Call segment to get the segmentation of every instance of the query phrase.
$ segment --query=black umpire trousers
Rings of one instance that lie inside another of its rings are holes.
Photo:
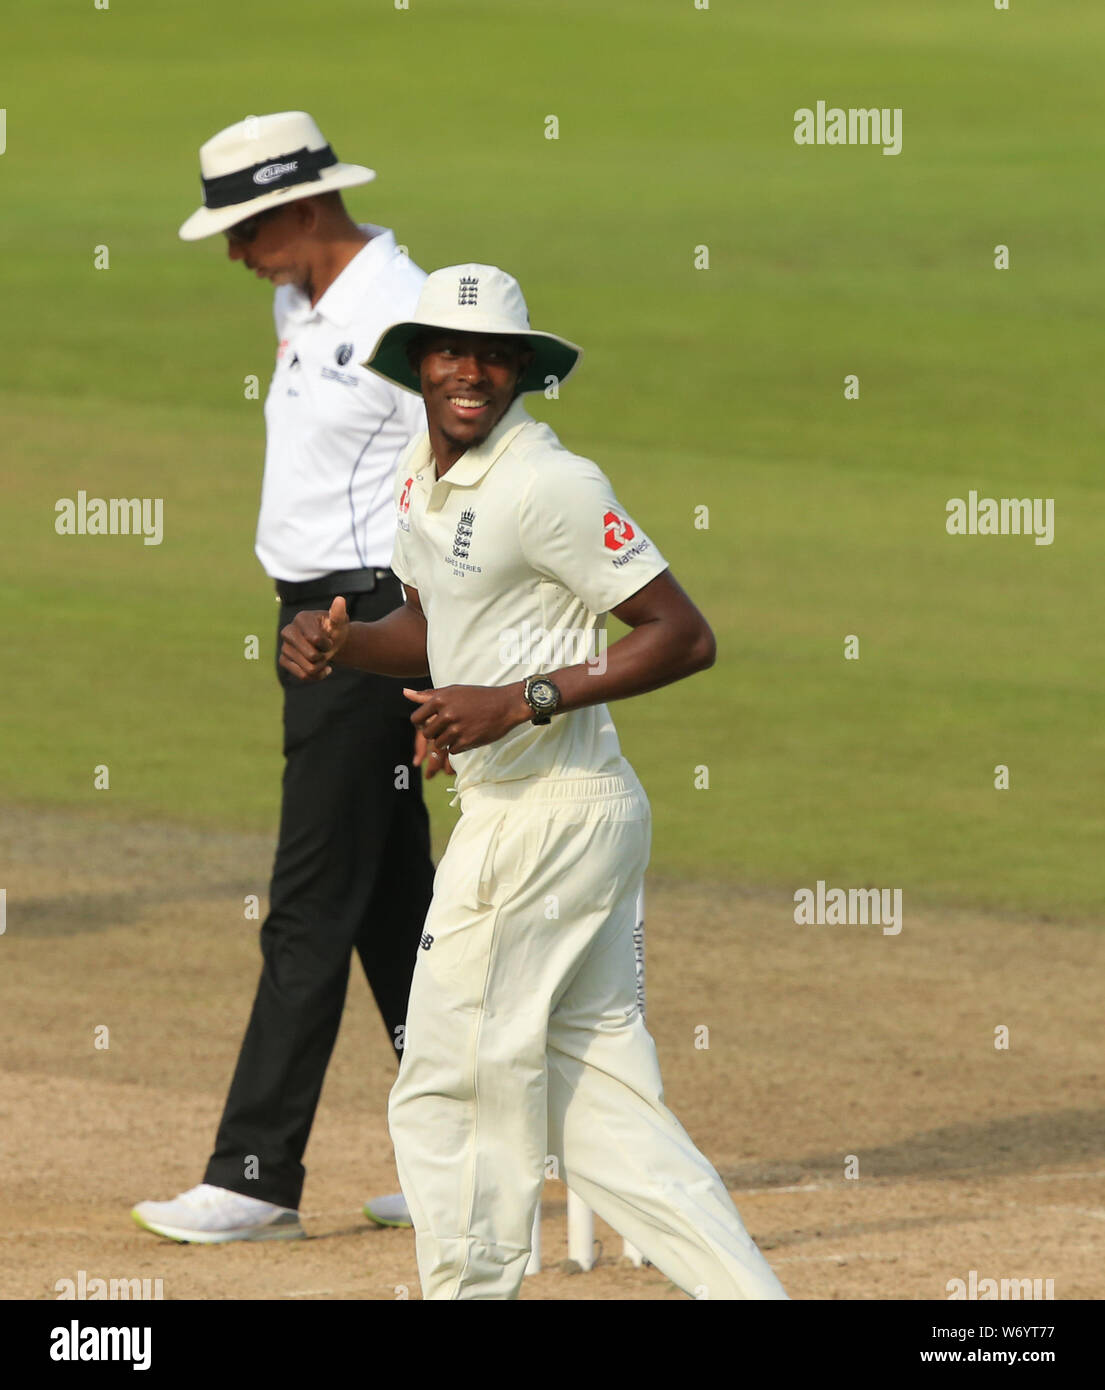
[[[267,916],[259,934],[264,968],[204,1182],[298,1210],[305,1173],[302,1160],[343,1011],[352,954],[356,949],[396,1053],[400,1053],[411,978],[433,882],[428,815],[423,801],[420,770],[413,767],[412,704],[401,694],[405,681],[340,668],[320,683],[305,684],[277,667],[284,694],[284,769],[281,820]],[[350,616],[363,622],[381,618],[403,601],[400,582],[389,575],[371,592],[347,596]],[[314,594],[303,602],[281,605],[278,633],[300,610],[329,608],[332,596]]]

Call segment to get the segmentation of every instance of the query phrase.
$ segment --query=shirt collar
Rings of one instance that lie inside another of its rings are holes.
[[[525,407],[523,399],[520,395],[515,399],[487,438],[480,444],[466,451],[439,481],[455,486],[472,486],[478,483],[525,425],[533,421]]]
[[[315,316],[323,317],[340,328],[350,324],[357,312],[360,297],[373,280],[383,273],[388,264],[398,251],[393,231],[373,224],[361,224],[359,229],[370,234],[371,238],[343,269],[313,307],[305,294],[297,288],[292,288],[288,315],[304,322]]]

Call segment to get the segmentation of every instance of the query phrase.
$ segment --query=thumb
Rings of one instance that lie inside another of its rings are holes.
[[[408,688],[404,688],[402,693],[409,699],[420,703],[424,703],[432,697],[436,693],[432,690],[416,691]]]
[[[347,607],[345,598],[339,595],[335,597],[331,605],[328,616],[331,624],[341,624],[348,621]]]

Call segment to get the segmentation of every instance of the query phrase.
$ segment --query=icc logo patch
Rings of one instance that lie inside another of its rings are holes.
[[[350,360],[353,354],[353,345],[349,343],[343,343],[336,349],[335,356],[335,360],[339,366],[345,366]]]

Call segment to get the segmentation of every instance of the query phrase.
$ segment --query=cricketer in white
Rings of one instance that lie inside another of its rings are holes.
[[[412,676],[430,672],[434,688],[407,691],[435,755],[452,757],[462,813],[439,867],[411,992],[404,1054],[388,1110],[400,1179],[414,1221],[420,1278],[426,1299],[512,1299],[521,1289],[547,1154],[556,1156],[567,1185],[681,1289],[698,1299],[780,1299],[787,1295],[747,1232],[719,1175],[665,1104],[655,1046],[638,1008],[633,934],[638,892],[649,855],[651,823],[648,799],[621,749],[605,702],[666,685],[713,663],[714,643],[709,627],[595,464],[573,455],[514,398],[570,373],[580,353],[573,343],[532,330],[518,283],[494,266],[466,265],[436,271],[425,283],[414,319],[386,331],[367,366],[424,397],[429,429],[406,450],[395,479],[399,531],[392,566],[406,588],[407,605],[374,624],[348,623],[341,598],[325,613],[302,613],[283,630],[282,664],[301,679],[323,679],[336,663]],[[548,629],[602,627],[612,611],[633,630],[608,648],[604,672],[585,663],[540,675],[502,664],[500,633],[527,620]]]

